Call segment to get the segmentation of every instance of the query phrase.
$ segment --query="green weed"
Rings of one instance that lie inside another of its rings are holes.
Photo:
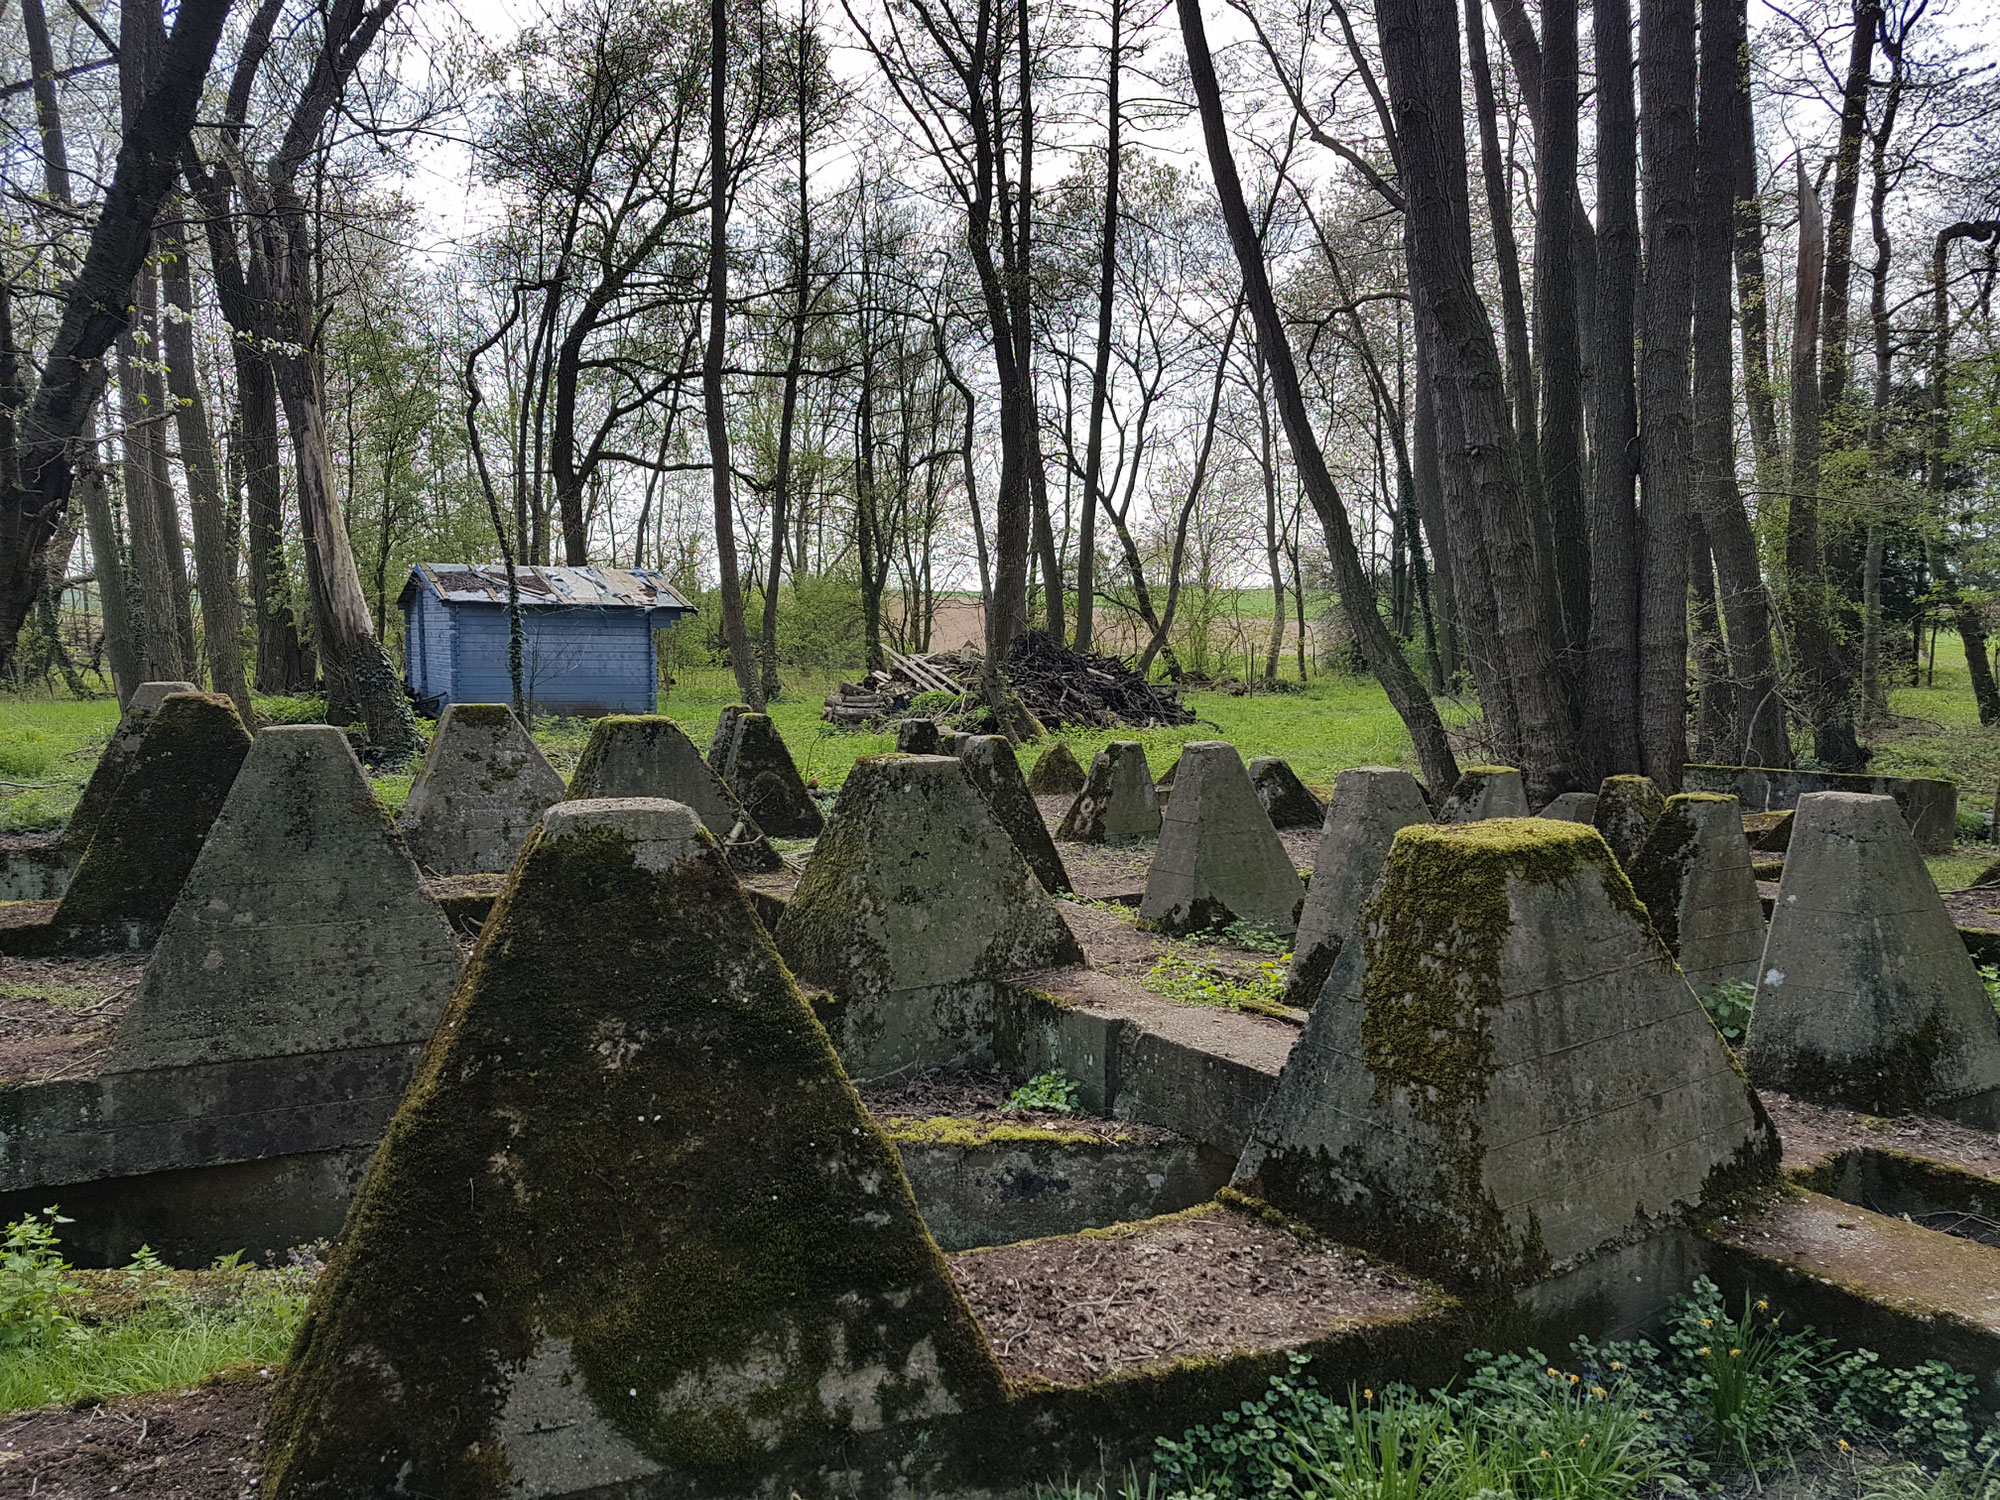
[[[7,1225],[0,1255],[0,1412],[183,1386],[244,1361],[274,1362],[285,1357],[318,1271],[318,1246],[298,1253],[280,1270],[261,1270],[228,1256],[203,1272],[174,1271],[146,1246],[119,1272],[77,1272],[62,1258],[57,1226],[68,1222],[52,1208]]]
[[[1080,1085],[1060,1069],[1035,1076],[1011,1092],[1001,1111],[1044,1110],[1064,1114],[1075,1114],[1080,1108]]]
[[[1746,1037],[1754,1005],[1756,991],[1754,985],[1741,979],[1732,979],[1718,983],[1700,996],[1700,1002],[1722,1037],[1733,1047],[1740,1047]]]
[[[1290,954],[1284,953],[1242,969],[1218,965],[1213,948],[1202,952],[1181,943],[1171,943],[1141,982],[1143,988],[1187,1005],[1230,1008],[1280,1014]]]

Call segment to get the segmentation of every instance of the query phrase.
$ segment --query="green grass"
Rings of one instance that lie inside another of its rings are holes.
[[[116,700],[108,697],[96,700],[10,698],[0,704],[0,784],[0,833],[58,828],[66,820],[119,718]]]

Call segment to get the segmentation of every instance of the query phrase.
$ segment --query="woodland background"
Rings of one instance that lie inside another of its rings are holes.
[[[1177,0],[573,0],[510,19],[427,0],[123,0],[8,0],[0,33],[0,665],[15,693],[87,696],[185,676],[237,697],[319,695],[392,763],[418,741],[400,683],[399,588],[415,560],[655,566],[702,605],[698,623],[660,637],[665,679],[727,663],[736,696],[777,700],[900,651],[980,639],[1001,726],[1032,733],[1004,688],[1007,646],[1030,627],[1194,684],[1372,673],[1433,786],[1467,759],[1521,764],[1537,797],[1630,769],[1675,785],[1686,758],[1859,768],[1898,734],[1891,703],[1941,626],[1964,643],[1964,684],[1981,725],[2000,719],[1988,648],[2000,369],[1991,304],[2000,242],[1999,27],[1990,0],[1592,0],[1586,7],[1515,0]]]

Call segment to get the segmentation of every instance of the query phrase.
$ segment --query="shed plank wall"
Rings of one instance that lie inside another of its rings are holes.
[[[576,609],[553,614],[525,613],[524,689],[540,711],[651,713],[654,709],[656,670],[650,623],[642,613]],[[455,702],[509,702],[513,693],[508,671],[508,634],[505,607],[460,604],[450,609],[455,621]]]

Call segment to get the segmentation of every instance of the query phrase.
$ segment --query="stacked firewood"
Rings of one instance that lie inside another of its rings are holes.
[[[1121,658],[1092,652],[1078,652],[1036,630],[1018,635],[1009,649],[1006,672],[1008,684],[1047,728],[1186,725],[1196,720],[1173,690],[1146,682]],[[972,649],[926,655],[906,655],[884,647],[885,667],[871,672],[858,683],[842,682],[837,693],[825,698],[824,720],[860,728],[907,716],[915,699],[922,694],[951,694],[958,702],[943,714],[982,707],[979,685],[982,656]]]

